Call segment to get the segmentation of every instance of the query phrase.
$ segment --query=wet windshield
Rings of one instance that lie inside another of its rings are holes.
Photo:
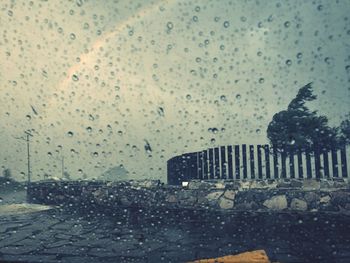
[[[90,0],[49,1],[2,0],[0,7],[0,262],[192,262],[207,259],[240,262],[332,262],[349,262],[349,227],[350,197],[348,178],[350,171],[350,30],[349,1],[248,1],[116,0],[100,1]]]

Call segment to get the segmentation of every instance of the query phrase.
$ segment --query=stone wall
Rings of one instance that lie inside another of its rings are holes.
[[[44,182],[32,183],[28,188],[28,202],[84,208],[88,210],[92,208],[100,209],[111,212],[118,209],[133,208],[152,210],[198,210],[227,212],[242,211],[304,211],[313,212],[320,211],[350,214],[350,193],[349,182],[343,179],[335,180],[293,180],[283,179],[285,180],[239,181],[215,181],[211,182],[191,181],[186,187],[164,185],[157,181],[129,181],[113,183],[107,182]]]

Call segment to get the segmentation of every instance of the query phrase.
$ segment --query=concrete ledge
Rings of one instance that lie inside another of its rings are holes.
[[[118,209],[132,208],[172,210],[184,209],[191,210],[200,210],[228,212],[233,211],[294,211],[313,212],[320,211],[350,214],[350,193],[348,181],[342,180],[287,180],[249,181],[235,182],[223,181],[205,182],[195,181],[191,182],[185,187],[163,185],[158,181],[130,181],[113,183],[109,182],[44,182],[32,183],[28,188],[28,200],[34,203],[81,207],[88,209],[95,208],[111,211]]]

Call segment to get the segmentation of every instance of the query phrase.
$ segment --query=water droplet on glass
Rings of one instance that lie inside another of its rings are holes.
[[[259,81],[260,84],[264,83],[264,78],[260,78]]]
[[[74,81],[78,81],[79,79],[79,77],[78,76],[74,74],[73,76],[72,74],[72,80]]]
[[[220,98],[220,100],[226,102],[227,100],[226,96],[225,95],[221,95]]]
[[[240,93],[239,95],[238,93],[236,96],[236,99],[240,99],[241,97]]]
[[[190,94],[187,94],[186,97],[187,100],[191,100],[191,98],[192,98]]]
[[[224,28],[228,28],[230,25],[229,21],[225,21],[223,24]]]
[[[72,131],[68,131],[70,132],[67,132],[68,137],[73,137],[74,133]]]
[[[173,23],[172,22],[168,22],[167,24],[167,28],[168,30],[172,30],[173,28]]]
[[[292,62],[289,58],[287,61],[286,59],[286,64],[287,66],[291,66],[292,64]]]
[[[146,153],[151,154],[152,153],[152,149],[148,141],[146,140],[144,140],[145,142],[144,148],[146,152]]]
[[[83,0],[76,0],[76,2],[77,6],[81,7],[83,4]]]
[[[72,34],[71,32],[70,37],[71,40],[75,40],[76,38],[75,34],[73,32]]]
[[[288,28],[290,26],[290,22],[288,21],[287,20],[284,24],[284,27]]]

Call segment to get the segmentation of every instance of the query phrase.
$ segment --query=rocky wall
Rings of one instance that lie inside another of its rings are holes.
[[[350,214],[350,197],[349,182],[343,179],[335,180],[285,180],[245,181],[215,181],[211,182],[193,181],[184,186],[170,186],[162,184],[158,181],[130,181],[113,183],[109,182],[43,182],[33,183],[28,186],[28,201],[35,203],[85,208],[89,210],[93,208],[105,210],[111,212],[118,209],[133,208],[152,210],[197,210],[231,212],[238,211],[304,211],[313,212],[320,211]]]

